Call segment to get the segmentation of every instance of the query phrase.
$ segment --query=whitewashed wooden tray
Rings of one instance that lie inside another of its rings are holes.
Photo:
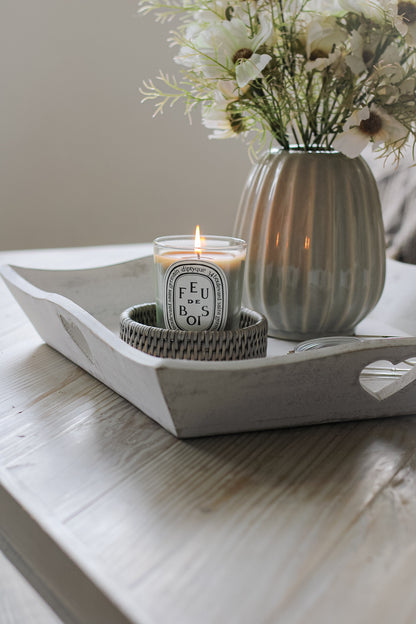
[[[406,314],[392,314],[393,307],[398,305],[395,289],[401,286],[401,292],[414,293],[416,282],[416,267],[399,268],[399,263],[390,264],[390,285],[377,308],[378,313],[361,326],[359,333],[372,336],[368,341],[301,353],[293,353],[294,343],[270,339],[267,358],[237,362],[197,362],[156,358],[135,350],[118,337],[120,312],[129,306],[154,300],[152,257],[146,257],[109,266],[77,270],[48,270],[4,265],[0,271],[11,292],[45,342],[114,390],[178,438],[278,428],[327,422],[416,414],[416,359],[416,337],[377,338],[378,333],[405,337],[410,327],[416,326],[416,319],[409,319],[409,314],[414,314],[414,301]],[[381,325],[378,319],[401,321],[394,330]]]

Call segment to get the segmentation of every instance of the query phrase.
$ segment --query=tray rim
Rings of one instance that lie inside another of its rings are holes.
[[[136,292],[143,292],[142,303],[153,290],[151,284],[151,257],[139,253],[135,259],[92,267],[56,269],[6,265],[0,267],[0,272],[16,301],[45,342],[123,397],[169,432],[179,438],[224,434],[382,417],[416,414],[416,367],[394,381],[379,395],[364,387],[360,380],[361,371],[370,363],[384,359],[394,363],[415,357],[416,337],[378,338],[369,341],[344,344],[322,350],[284,353],[250,360],[216,362],[164,359],[143,353],[123,342],[115,330],[116,317],[111,310],[112,325],[107,325],[66,295],[76,293],[80,283],[70,278],[75,274],[92,280],[99,272],[103,281],[97,291],[97,315],[106,301],[107,293],[103,285],[121,279],[136,280]],[[81,302],[93,312],[93,298],[84,299],[81,295]],[[124,304],[128,293],[122,283],[119,292]],[[51,290],[45,290],[47,275],[51,275]],[[38,286],[29,280],[39,274]],[[327,383],[335,371],[336,383]],[[64,294],[52,291],[61,287]],[[86,349],[81,345],[86,339]],[[199,414],[195,420],[196,406]]]
[[[60,274],[102,272],[108,269],[120,269],[128,265],[133,266],[141,261],[149,261],[150,255],[140,255],[133,259],[91,267],[55,269],[39,268],[8,263],[0,265],[0,274],[6,283],[10,283],[35,299],[49,301],[80,320],[92,333],[118,351],[129,359],[157,369],[173,369],[219,371],[226,370],[259,369],[288,364],[293,364],[295,356],[297,362],[314,361],[337,355],[370,350],[377,351],[386,347],[407,346],[416,346],[416,336],[371,338],[371,340],[328,347],[323,350],[313,350],[296,353],[290,352],[285,354],[247,360],[210,362],[204,361],[183,360],[153,356],[140,351],[126,344],[119,336],[86,310],[70,298],[55,292],[39,288],[19,273],[19,269],[28,272],[48,274]],[[289,345],[295,341],[287,341]]]
[[[18,269],[28,270],[36,272],[41,271],[45,273],[56,273],[64,271],[68,273],[82,271],[86,271],[89,269],[59,269],[55,270],[43,269],[36,269],[29,267],[7,265],[0,265],[0,273],[5,281],[11,283],[16,287],[35,299],[51,302],[61,309],[70,313],[77,318],[93,333],[101,338],[105,338],[105,343],[117,350],[121,349],[127,357],[131,356],[131,347],[125,343],[113,332],[86,310],[69,298],[57,293],[40,289],[19,274]],[[159,360],[142,352],[138,352],[140,359],[147,360],[151,357],[151,360],[141,362],[144,364],[152,364],[152,360]],[[104,335],[97,334],[97,328],[102,331]],[[116,263],[121,265],[126,263]],[[107,265],[110,266],[118,266],[116,265]]]

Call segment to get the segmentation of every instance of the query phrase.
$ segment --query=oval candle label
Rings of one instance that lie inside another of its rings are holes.
[[[164,316],[165,326],[170,329],[181,330],[220,330],[224,328],[227,320],[228,300],[228,288],[226,276],[223,270],[215,264],[199,260],[190,261],[179,261],[171,264],[166,272],[164,280]]]

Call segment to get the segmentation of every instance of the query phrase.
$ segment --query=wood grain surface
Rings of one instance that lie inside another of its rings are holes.
[[[0,283],[0,454],[2,485],[0,495],[2,540],[7,554],[66,622],[152,624],[344,624],[413,624],[416,620],[416,475],[416,417],[402,417],[179,441],[119,396],[47,346],[40,339],[4,286]],[[77,250],[26,253],[25,262],[66,263],[77,257]],[[83,250],[85,262],[113,261],[117,249]],[[135,250],[119,248],[121,260]],[[0,254],[0,260],[9,261],[11,255]]]
[[[61,624],[61,620],[57,616],[40,597],[36,592],[0,551],[0,624]]]

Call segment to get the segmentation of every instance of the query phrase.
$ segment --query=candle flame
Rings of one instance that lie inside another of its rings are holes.
[[[311,240],[310,237],[306,236],[305,239],[305,244],[304,246],[306,250],[309,250],[310,248],[310,244]]]
[[[195,249],[200,249],[201,245],[200,230],[200,229],[199,225],[196,226],[195,235]]]
[[[194,248],[195,252],[199,260],[201,253],[201,243],[200,228],[198,224],[195,231]]]

